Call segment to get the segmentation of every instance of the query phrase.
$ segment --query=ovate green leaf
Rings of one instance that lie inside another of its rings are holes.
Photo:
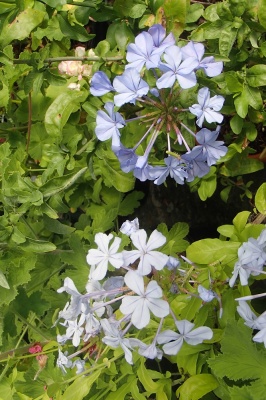
[[[22,40],[29,36],[32,30],[40,24],[45,16],[45,12],[28,8],[22,12],[9,24],[5,25],[1,33],[0,42],[0,47],[4,47],[10,43],[14,40]]]
[[[255,196],[255,205],[258,211],[263,214],[266,214],[266,183],[263,183],[259,188]]]
[[[81,101],[85,100],[87,93],[80,91],[81,92],[68,90],[68,91],[59,95],[53,102],[47,110],[45,117],[45,126],[47,133],[51,136],[56,137],[60,136],[63,128],[68,120],[68,119],[71,114],[79,109]]]
[[[223,258],[223,263],[229,262],[237,258],[237,251],[240,245],[240,242],[228,242],[222,241],[218,239],[203,239],[193,243],[188,247],[186,252],[188,259],[197,264],[209,264],[219,260]]]
[[[203,396],[217,388],[220,385],[213,375],[209,374],[201,374],[192,376],[186,380],[184,384],[179,388],[176,393],[179,397],[180,400],[200,400]]]
[[[250,86],[255,87],[262,86],[266,85],[266,65],[262,64],[258,64],[252,67],[247,70],[247,82]],[[266,10],[266,5],[265,8]]]

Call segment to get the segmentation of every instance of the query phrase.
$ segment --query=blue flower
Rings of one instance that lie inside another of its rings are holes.
[[[158,79],[156,84],[159,89],[164,88],[169,88],[173,86],[176,80],[178,81],[181,88],[185,89],[190,88],[196,85],[196,76],[194,70],[198,65],[198,61],[192,57],[187,58],[186,60],[182,62],[182,53],[180,48],[176,46],[170,46],[165,50],[164,57],[165,63],[160,62],[159,67],[165,73]]]
[[[205,128],[202,128],[196,135],[196,139],[199,144],[198,146],[195,146],[195,148],[200,148],[202,151],[203,155],[205,155],[207,159],[207,162],[208,166],[215,164],[217,160],[218,160],[227,153],[227,147],[222,145],[225,143],[222,141],[216,141],[216,137],[217,138],[219,133],[219,129],[213,132]]]
[[[126,58],[129,63],[125,68],[136,68],[137,71],[141,71],[142,68],[145,64],[147,69],[154,68],[158,67],[161,55],[168,46],[174,45],[175,41],[173,34],[171,32],[165,39],[166,31],[160,24],[156,24],[151,27],[147,32],[143,32],[136,37],[134,44],[130,44],[127,49],[127,54]]]
[[[196,59],[197,59],[198,63],[199,63],[197,68],[195,69],[203,69],[207,76],[212,77],[219,75],[221,72],[223,67],[223,63],[221,62],[215,62],[213,56],[202,58],[204,53],[204,45],[201,43],[195,43],[191,41],[185,46],[181,48],[182,53],[184,58],[192,57]]]
[[[135,168],[138,157],[136,154],[134,149],[129,149],[120,144],[120,146],[118,147],[112,147],[113,152],[114,152],[118,159],[120,163],[120,167],[123,172],[127,173],[131,171]]]
[[[96,123],[96,127],[95,132],[97,137],[100,141],[104,141],[112,138],[112,146],[120,146],[120,134],[119,129],[125,127],[125,122],[120,113],[114,111],[114,104],[110,102],[107,102],[104,107],[106,109],[107,113],[101,110],[97,112]]]
[[[193,181],[195,177],[199,177],[200,178],[207,174],[211,168],[207,165],[206,161],[206,157],[207,156],[202,153],[201,149],[193,147],[192,151],[186,153],[182,155],[182,160],[186,162],[187,164],[187,170],[188,176],[187,181],[189,182]]]
[[[114,96],[114,102],[116,106],[121,106],[126,103],[131,103],[135,104],[137,97],[141,97],[147,94],[149,90],[149,86],[140,76],[139,72],[133,68],[129,68],[120,76],[116,77],[113,82],[114,89],[120,94]]]
[[[156,180],[155,178],[154,182],[157,186],[161,184],[165,181],[169,174],[177,183],[182,184],[184,183],[184,179],[188,177],[188,173],[186,171],[183,164],[178,158],[170,156],[168,156],[168,157],[164,159],[166,165],[165,167],[161,166],[157,167],[154,167],[150,174],[154,177],[156,176]]]
[[[152,179],[150,173],[153,168],[148,164],[148,155],[144,155],[142,156],[138,156],[138,158],[135,167],[133,171],[134,176],[141,181],[144,181]]]
[[[214,97],[210,98],[210,93],[209,88],[205,87],[200,89],[198,93],[198,100],[199,104],[195,104],[189,107],[190,112],[198,117],[196,122],[199,127],[201,127],[205,118],[208,123],[216,122],[221,123],[223,120],[223,115],[218,112],[222,107],[224,102],[224,97],[219,95],[215,95]]]
[[[154,44],[152,36],[147,32],[143,32],[137,36],[135,40],[135,44],[129,44],[127,50],[127,54],[126,58],[129,63],[125,68],[135,68],[139,73],[145,64],[147,69],[148,69],[157,67],[160,60],[160,54],[153,52],[154,48]]]
[[[114,89],[108,77],[104,72],[100,71],[97,71],[93,76],[91,80],[91,82],[90,93],[94,96],[101,96],[109,92],[114,90]]]
[[[148,31],[148,32],[152,37],[155,48],[154,51],[160,54],[162,54],[166,48],[175,44],[175,39],[173,34],[171,32],[166,38],[166,31],[165,29],[162,25],[158,24],[154,24]]]

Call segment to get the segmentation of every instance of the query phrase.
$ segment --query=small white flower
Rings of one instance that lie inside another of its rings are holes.
[[[80,91],[80,84],[74,83],[70,83],[68,86],[69,89],[74,90]]]
[[[113,324],[111,325],[109,321],[106,319],[102,319],[101,324],[105,334],[105,336],[102,340],[104,343],[113,348],[116,348],[121,347],[123,350],[125,354],[125,358],[126,360],[129,364],[133,364],[132,355],[132,347],[129,339],[125,338],[122,337],[121,332],[117,327],[117,324]]]
[[[158,251],[153,250],[162,246],[166,241],[165,236],[158,231],[154,230],[147,242],[147,233],[143,228],[131,234],[131,240],[134,245],[138,250],[127,251],[123,251],[123,256],[125,263],[125,267],[135,262],[139,257],[140,259],[138,267],[138,271],[140,275],[148,275],[151,271],[152,267],[160,271],[166,264],[168,260],[168,256]]]
[[[109,262],[113,267],[118,268],[122,267],[123,263],[122,253],[117,253],[121,242],[121,238],[115,237],[109,249],[109,244],[113,237],[112,233],[108,235],[101,233],[97,233],[95,236],[95,242],[98,246],[98,249],[90,249],[87,256],[87,260],[88,264],[97,266],[92,273],[91,276],[93,280],[99,280],[103,279],[106,275],[108,267]]]
[[[208,123],[216,122],[220,124],[223,120],[223,115],[218,112],[222,107],[225,99],[221,95],[216,95],[211,98],[209,89],[206,87],[203,88],[198,91],[198,100],[199,104],[195,104],[189,107],[190,112],[198,117],[196,122],[199,127],[201,127],[205,118]]]
[[[76,367],[77,369],[76,374],[78,374],[82,373],[85,369],[85,360],[78,359],[74,361],[72,365],[72,368]]]
[[[156,281],[150,281],[147,286],[146,290],[145,292],[144,285],[144,281],[143,277],[139,275],[136,271],[129,271],[125,276],[125,282],[128,287],[138,294],[138,296],[127,296],[123,298],[122,303],[120,307],[120,311],[125,315],[131,314],[131,321],[137,329],[141,329],[149,324],[150,318],[150,310],[156,317],[162,318],[169,314],[169,305],[166,301],[161,299],[162,295],[163,295],[162,290],[159,286]]]
[[[64,372],[62,373],[67,373],[66,368],[70,368],[72,365],[72,361],[68,359],[67,355],[67,351],[66,353],[62,353],[62,352],[59,348],[58,353],[59,353],[58,356],[57,361],[56,363],[59,368]]]
[[[66,337],[70,338],[68,339],[72,338],[72,343],[75,347],[79,346],[81,338],[81,336],[84,330],[84,327],[82,326],[85,321],[85,316],[86,315],[82,314],[78,322],[77,318],[75,321],[68,321],[68,327],[66,331]]]
[[[153,341],[152,343],[148,345],[142,342],[139,345],[139,354],[147,358],[152,359],[159,358],[157,359],[161,360],[163,355],[163,351],[157,347],[156,346],[156,341]]]
[[[212,330],[208,327],[204,327],[204,326],[194,329],[195,324],[192,323],[186,320],[182,320],[180,321],[176,321],[175,323],[179,332],[179,334],[171,330],[167,330],[158,335],[157,340],[159,344],[167,343],[163,347],[164,352],[169,355],[176,355],[182,347],[184,341],[191,345],[196,345],[203,342],[203,340],[208,340],[212,338],[213,334]]]
[[[139,222],[138,218],[136,218],[132,221],[126,220],[122,225],[120,229],[121,232],[126,235],[129,236],[134,232],[137,232],[135,231],[139,230]]]
[[[209,290],[205,288],[201,285],[199,285],[198,288],[199,297],[205,302],[211,302],[215,297],[216,299],[217,295],[214,291],[210,290]]]

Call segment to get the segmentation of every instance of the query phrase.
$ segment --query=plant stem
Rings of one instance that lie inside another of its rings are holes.
[[[65,57],[48,58],[43,61],[43,62],[47,64],[54,63],[52,62],[71,61],[94,61],[92,62],[103,61],[107,62],[116,61],[120,61],[124,59],[125,58],[121,56],[111,57],[100,57],[96,56],[92,57],[87,57],[85,56],[83,57],[67,56]],[[21,59],[23,60],[18,59],[14,59],[12,60],[14,64],[27,64],[31,65],[31,64],[33,60],[29,59]]]

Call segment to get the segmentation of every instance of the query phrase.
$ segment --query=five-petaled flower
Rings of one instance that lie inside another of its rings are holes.
[[[156,317],[162,318],[169,314],[169,305],[167,301],[161,299],[163,294],[162,290],[156,281],[150,281],[147,286],[145,291],[144,284],[144,278],[135,271],[129,271],[125,276],[125,284],[137,294],[137,296],[127,296],[122,299],[122,303],[120,307],[121,312],[126,315],[131,314],[131,321],[136,328],[141,329],[148,325],[150,318],[150,310]]]
[[[164,245],[166,241],[166,237],[158,231],[154,230],[147,242],[147,234],[144,229],[140,229],[131,234],[131,238],[132,242],[137,249],[129,251],[124,250],[123,255],[125,266],[127,266],[135,262],[139,257],[138,271],[140,275],[148,275],[151,271],[153,266],[156,270],[161,270],[166,264],[168,260],[168,256],[158,251],[153,250]]]
[[[92,279],[96,280],[100,280],[104,278],[107,272],[108,266],[109,262],[113,267],[118,268],[122,267],[123,263],[122,253],[117,253],[121,242],[121,238],[115,237],[112,243],[109,248],[110,243],[113,238],[112,234],[107,235],[103,233],[97,233],[95,236],[95,242],[98,246],[98,249],[90,249],[87,256],[87,260],[88,264],[92,265],[96,265],[96,267],[92,273]]]

